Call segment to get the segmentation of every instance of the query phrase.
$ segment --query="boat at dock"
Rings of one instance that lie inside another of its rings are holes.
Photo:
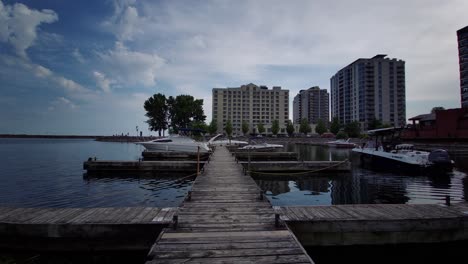
[[[238,148],[238,150],[245,151],[253,151],[258,152],[275,151],[279,151],[283,149],[284,147],[283,145],[277,144],[262,143],[260,144],[252,144],[244,146],[240,148]]]
[[[349,142],[350,139],[345,140],[343,139],[338,139],[338,140],[326,142],[325,144],[330,147],[343,148],[352,148],[356,147],[356,144]]]
[[[208,145],[211,146],[216,146],[235,145],[241,146],[245,145],[248,145],[248,142],[244,141],[228,139],[216,139],[222,136],[222,134],[219,134],[217,135],[208,141]]]
[[[430,152],[425,151],[415,150],[413,145],[409,144],[403,144],[399,143],[399,134],[402,129],[394,128],[386,128],[367,131],[369,135],[375,138],[375,140],[371,140],[361,146],[353,148],[351,151],[360,155],[361,164],[365,166],[367,165],[372,168],[381,169],[388,169],[400,172],[402,171],[409,172],[446,173],[452,171],[454,162],[450,158],[446,150],[440,149],[434,150]]]
[[[139,142],[135,143],[145,147],[148,151],[163,152],[195,152],[206,153],[211,151],[211,150],[206,142],[198,142],[191,138],[184,136],[176,135],[174,136],[166,137],[146,142]]]

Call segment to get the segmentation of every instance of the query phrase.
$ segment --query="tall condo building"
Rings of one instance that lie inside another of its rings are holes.
[[[361,129],[368,129],[369,122],[375,119],[379,120],[383,123],[389,124],[393,126],[402,126],[406,124],[405,74],[405,62],[401,60],[385,58],[388,55],[377,55],[372,58],[360,58],[336,73],[331,79],[331,112],[332,118],[337,117],[342,125],[355,121],[359,121],[361,125]]]
[[[309,123],[317,124],[319,118],[327,124],[329,121],[329,92],[325,89],[321,89],[316,86],[310,88],[306,90],[300,90],[298,94],[294,97],[293,104],[293,119],[294,123],[299,123],[303,118],[307,119]]]
[[[217,123],[218,133],[224,133],[227,120],[230,120],[233,126],[233,135],[242,135],[242,123],[245,121],[248,125],[251,134],[259,123],[263,124],[267,133],[271,132],[271,125],[274,120],[279,121],[281,131],[284,132],[289,116],[289,90],[280,89],[282,87],[275,86],[271,89],[265,86],[259,86],[251,83],[240,87],[230,88],[213,88],[212,93],[212,106],[213,120]]]
[[[468,107],[468,26],[467,26],[457,31],[458,42],[459,56],[460,81],[461,103],[461,107]]]

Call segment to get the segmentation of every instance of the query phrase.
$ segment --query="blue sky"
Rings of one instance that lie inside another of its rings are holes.
[[[190,94],[205,101],[205,113],[211,120],[211,91],[213,87],[234,87],[252,82],[260,85],[279,86],[290,90],[290,99],[300,90],[314,86],[329,89],[329,78],[340,69],[358,58],[383,54],[406,61],[407,117],[427,112],[434,106],[460,107],[457,40],[455,31],[468,25],[468,1],[411,0],[315,1],[105,1],[12,1],[0,0],[0,133],[71,134],[89,134],[106,135],[125,133],[136,134],[135,125],[145,134],[149,133],[145,121],[143,102],[154,93],[162,93],[167,95]]]

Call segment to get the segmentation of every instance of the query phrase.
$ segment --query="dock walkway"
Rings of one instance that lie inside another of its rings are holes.
[[[220,147],[215,151],[209,164],[205,165],[205,172],[197,178],[193,186],[190,200],[185,201],[183,205],[179,208],[177,229],[166,228],[150,250],[148,263],[313,263],[292,233],[285,227],[275,228],[275,213],[267,199],[260,199],[260,190],[252,178],[243,174],[241,166],[235,163],[234,159],[225,147]]]

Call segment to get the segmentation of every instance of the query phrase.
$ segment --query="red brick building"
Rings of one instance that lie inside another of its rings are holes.
[[[454,108],[456,109],[438,110],[434,113],[426,114],[416,116],[409,119],[413,123],[402,134],[402,138],[407,139],[468,139],[468,108]]]

